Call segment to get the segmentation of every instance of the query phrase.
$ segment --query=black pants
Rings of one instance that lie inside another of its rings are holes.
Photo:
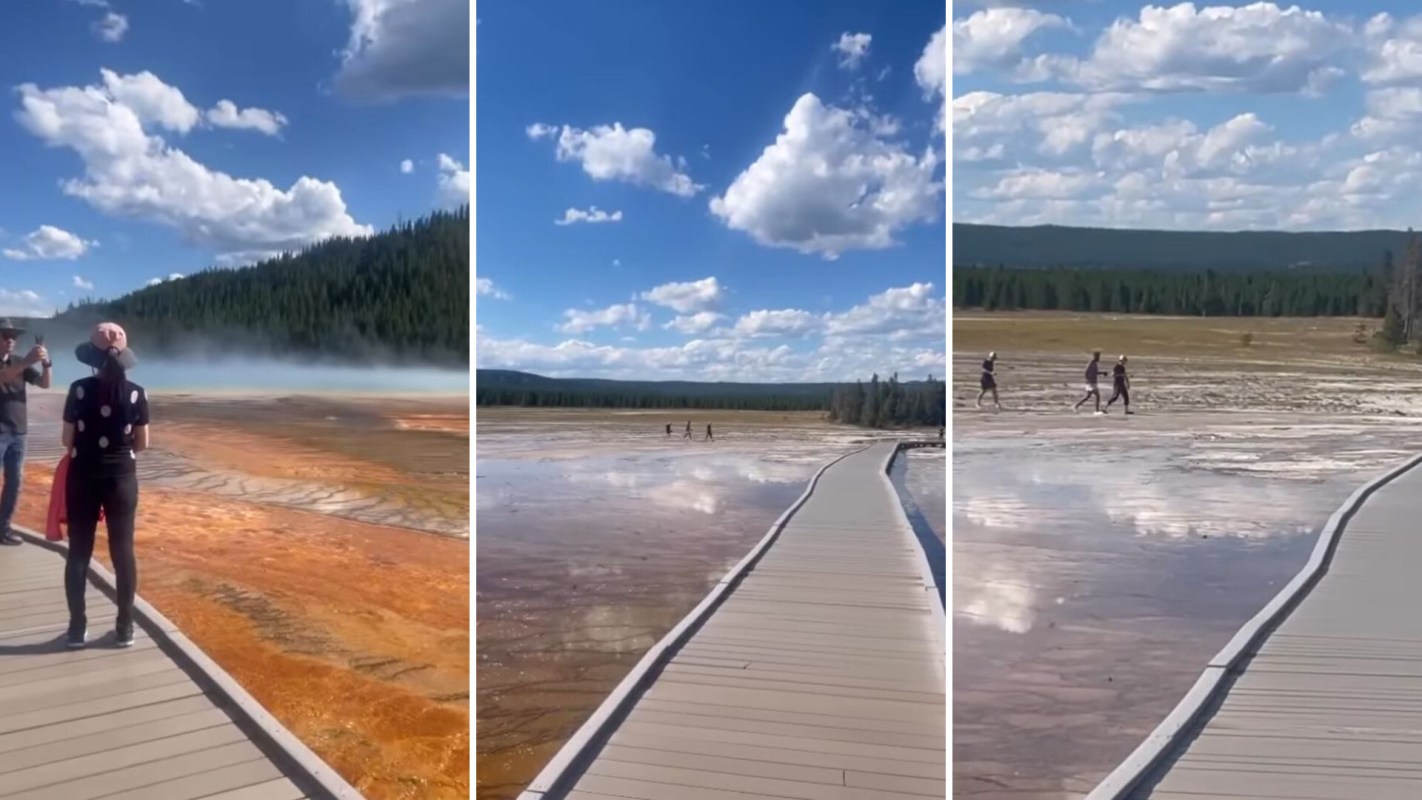
[[[1108,407],[1113,404],[1118,399],[1122,400],[1126,408],[1129,408],[1130,401],[1127,387],[1122,384],[1116,384],[1113,388],[1113,394],[1107,404]]]
[[[71,468],[66,485],[66,508],[70,541],[66,565],[65,584],[72,633],[83,631],[87,626],[85,599],[87,572],[93,553],[100,508],[105,516],[111,561],[115,575],[118,612],[116,628],[123,634],[131,630],[137,578],[134,539],[138,486],[136,474],[105,476],[85,475]]]

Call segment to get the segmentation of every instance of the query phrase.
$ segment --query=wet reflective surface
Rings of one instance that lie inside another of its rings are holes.
[[[953,488],[954,796],[1038,800],[1082,797],[1153,729],[1196,679],[1207,660],[1298,571],[1314,543],[1317,530],[1357,486],[1422,446],[1422,429],[1416,421],[1315,415],[1191,414],[1116,417],[959,412],[954,415]]]
[[[705,422],[693,423],[696,440],[682,440],[685,419],[665,436],[665,415],[478,410],[476,478],[477,550],[477,798],[489,800],[515,797],[649,647],[684,617],[801,493],[815,470],[868,434],[820,423],[813,415],[715,414],[715,442],[703,441]]]

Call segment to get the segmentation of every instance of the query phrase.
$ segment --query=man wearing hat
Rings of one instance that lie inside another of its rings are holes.
[[[18,500],[21,484],[27,425],[26,384],[48,389],[51,384],[51,363],[46,349],[37,343],[24,357],[16,355],[17,342],[25,330],[15,327],[9,319],[0,318],[0,462],[3,466],[3,486],[0,490],[0,545],[19,545],[22,540],[12,532],[10,525]]]

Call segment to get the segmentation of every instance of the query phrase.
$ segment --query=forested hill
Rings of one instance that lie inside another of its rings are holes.
[[[142,356],[211,354],[226,349],[246,354],[315,356],[338,360],[396,360],[463,367],[470,363],[470,240],[468,207],[451,212],[438,212],[365,239],[333,238],[298,252],[240,269],[211,269],[137,291],[114,300],[75,305],[52,320],[34,320],[29,327],[40,333],[51,331],[71,336],[104,318],[123,323]]]
[[[706,408],[784,410],[826,410],[831,393],[838,384],[824,383],[781,384],[672,381],[635,381],[575,378],[552,378],[513,370],[476,369],[476,404],[570,407],[636,408]]]
[[[663,381],[626,381],[595,379],[559,379],[511,370],[477,369],[476,374],[476,404],[482,406],[571,407],[641,409],[717,409],[791,411],[823,411],[837,421],[873,427],[945,424],[946,394],[944,383],[931,377],[920,381],[899,382],[896,375],[885,381],[874,375],[868,382],[846,383],[751,383]]]
[[[953,223],[952,253],[954,266],[1059,267],[1170,270],[1252,271],[1297,268],[1352,270],[1375,266],[1388,249],[1399,255],[1407,251],[1408,232],[1385,230],[1345,232],[1224,232],[1109,229],[1056,226],[1016,227]]]

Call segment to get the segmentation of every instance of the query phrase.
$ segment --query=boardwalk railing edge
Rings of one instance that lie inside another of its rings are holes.
[[[947,577],[942,578],[933,571],[931,562],[925,549],[915,532],[901,501],[896,507],[905,533],[918,555],[918,561],[924,584],[924,589],[932,598],[940,595],[940,581]],[[905,441],[901,441],[887,457],[881,471],[881,479],[885,481],[891,494],[897,498],[898,494],[890,477],[893,463],[900,453],[920,447],[932,447],[941,445],[924,445]],[[943,602],[931,602],[931,606],[938,624],[936,628],[942,637],[946,637],[946,610]]]
[[[1086,796],[1086,800],[1125,800],[1169,755],[1181,734],[1192,729],[1206,708],[1219,698],[1226,686],[1226,678],[1257,645],[1295,609],[1326,571],[1348,521],[1376,491],[1422,463],[1422,455],[1417,455],[1360,487],[1337,509],[1324,526],[1306,564],[1266,606],[1242,626],[1225,646],[1208,663],[1201,675],[1179,703],[1131,754]]]
[[[571,788],[567,783],[574,778],[624,715],[641,696],[658,667],[662,666],[679,649],[690,632],[707,619],[719,604],[775,541],[793,514],[807,502],[824,472],[839,462],[868,448],[867,446],[844,454],[823,465],[811,478],[802,494],[771,526],[768,531],[744,558],[731,568],[703,600],[645,654],[588,719],[560,749],[516,800],[548,800]]]
[[[135,599],[134,610],[136,618],[155,639],[174,648],[253,726],[275,747],[286,760],[326,794],[329,800],[364,800],[364,796],[286,728],[222,668],[208,656],[173,623],[140,596]],[[39,534],[19,526],[12,526],[14,531],[32,543],[61,554],[67,554],[67,544],[49,541]],[[90,576],[111,596],[115,593],[116,578],[96,559],[90,566]]]

